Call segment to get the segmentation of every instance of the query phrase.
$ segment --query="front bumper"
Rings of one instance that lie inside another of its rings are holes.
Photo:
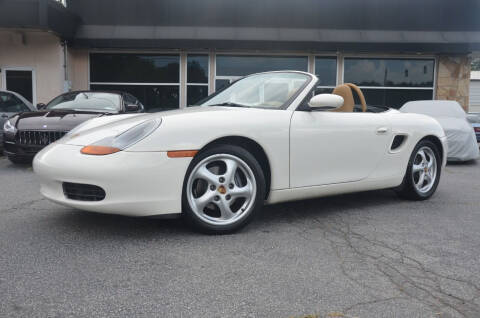
[[[44,148],[44,146],[22,145],[18,144],[15,139],[15,135],[3,134],[2,146],[4,154],[10,157],[13,157],[21,159],[32,159],[38,152]]]
[[[98,156],[84,155],[80,153],[81,146],[77,146],[61,144],[52,144],[40,152],[35,158],[33,164],[34,171],[41,179],[41,192],[46,198],[63,205],[89,211],[132,216],[145,216],[181,213],[181,204],[183,181],[191,158],[168,158],[166,152],[133,152],[123,151],[105,156]],[[106,194],[105,199],[93,202],[68,199],[64,194],[62,186],[63,182],[95,185],[104,189]]]

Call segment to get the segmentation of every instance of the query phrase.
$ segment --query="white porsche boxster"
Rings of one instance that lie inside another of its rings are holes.
[[[389,188],[396,190],[403,197],[414,200],[428,199],[435,192],[446,160],[447,146],[444,131],[436,120],[424,115],[402,113],[392,109],[367,106],[361,90],[353,84],[340,85],[332,94],[314,95],[318,79],[313,74],[291,71],[257,73],[243,78],[200,102],[196,107],[150,114],[123,115],[95,118],[82,124],[71,131],[63,138],[42,150],[34,159],[34,170],[41,179],[41,193],[49,199],[60,204],[84,210],[133,216],[147,216],[182,214],[191,224],[204,231],[218,233],[231,232],[244,226],[267,204],[352,192]],[[362,107],[355,106],[352,92],[358,94]]]

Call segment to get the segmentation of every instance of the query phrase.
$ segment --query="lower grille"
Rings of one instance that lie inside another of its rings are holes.
[[[67,132],[61,131],[43,131],[23,130],[19,130],[16,135],[16,139],[17,143],[23,145],[46,146],[63,137]]]
[[[104,199],[106,194],[104,190],[100,187],[94,185],[73,183],[63,182],[63,190],[64,194],[68,199],[82,201],[100,201]]]

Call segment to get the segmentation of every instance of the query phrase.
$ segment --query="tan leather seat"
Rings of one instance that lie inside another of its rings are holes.
[[[332,93],[341,96],[344,100],[344,104],[340,107],[329,111],[340,112],[353,112],[355,104],[353,95],[352,90],[354,90],[359,97],[363,113],[367,110],[366,102],[363,94],[360,88],[354,84],[347,83],[340,85],[335,88]]]

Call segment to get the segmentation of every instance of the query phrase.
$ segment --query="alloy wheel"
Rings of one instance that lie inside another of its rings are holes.
[[[431,190],[435,182],[437,175],[437,161],[434,153],[432,149],[428,147],[421,147],[417,152],[414,159],[412,168],[412,172],[413,182],[415,187],[418,192],[424,194]]]
[[[199,162],[193,169],[188,179],[186,190],[187,199],[192,211],[203,221],[213,225],[227,225],[237,222],[245,217],[250,211],[254,205],[256,194],[256,182],[254,174],[251,168],[242,160],[235,156],[227,154],[217,154],[208,157]]]

